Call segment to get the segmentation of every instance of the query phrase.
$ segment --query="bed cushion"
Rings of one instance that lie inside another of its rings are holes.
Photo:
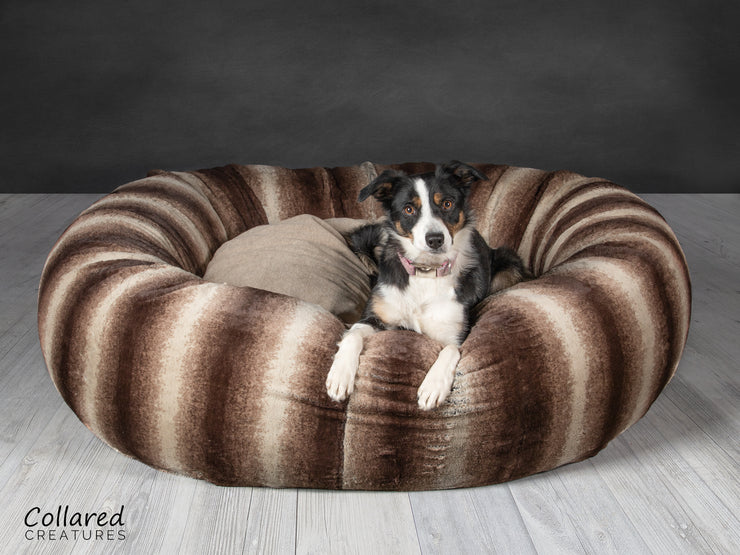
[[[257,226],[224,243],[215,253],[206,270],[204,279],[215,282],[260,289],[286,295],[321,306],[347,323],[354,323],[359,319],[370,294],[370,278],[367,268],[351,250],[344,236],[367,221],[342,218],[324,220],[305,213],[274,224]]]
[[[52,379],[62,397],[89,429],[112,447],[151,466],[224,485],[384,490],[414,490],[477,486],[515,479],[591,457],[642,417],[676,371],[688,332],[691,296],[688,268],[676,237],[661,216],[639,197],[608,181],[574,174],[489,164],[474,165],[489,178],[475,185],[470,196],[478,230],[491,245],[515,248],[535,278],[490,297],[478,307],[472,330],[463,344],[454,387],[446,403],[431,412],[418,409],[415,392],[443,345],[410,331],[385,331],[368,338],[361,356],[354,394],[342,404],[327,398],[324,382],[346,323],[317,304],[261,288],[217,283],[202,278],[220,246],[251,229],[308,213],[319,218],[371,219],[380,215],[377,205],[357,202],[358,191],[386,168],[415,173],[434,169],[429,163],[386,165],[367,163],[355,167],[293,169],[264,166],[231,166],[191,172],[158,172],[118,188],[82,213],[62,235],[49,254],[40,282],[38,316],[41,347]]]

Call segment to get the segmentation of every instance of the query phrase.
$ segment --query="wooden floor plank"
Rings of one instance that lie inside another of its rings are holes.
[[[556,498],[549,499],[551,503],[558,503],[567,515],[575,531],[575,535],[585,551],[589,553],[647,553],[647,547],[643,539],[607,485],[595,470],[592,461],[586,461],[541,475],[539,479],[549,481]],[[547,542],[541,542],[537,549],[542,550],[542,544],[547,549]]]
[[[536,475],[510,483],[509,487],[532,543],[538,553],[558,554],[573,553],[585,553],[585,547],[580,539],[573,521],[564,506],[553,486],[551,481],[542,475]]]
[[[252,488],[225,488],[202,482],[197,484],[194,496],[188,509],[188,519],[181,543],[177,551],[188,553],[242,553],[247,540],[247,524],[252,496]]]
[[[297,520],[298,491],[292,489],[280,489],[254,488],[248,517],[246,541],[242,552],[251,554],[274,553],[295,553]]]
[[[684,355],[685,363],[679,368],[679,372],[663,394],[674,402],[684,414],[685,418],[690,418],[696,426],[704,432],[714,445],[725,451],[727,455],[740,460],[740,397],[736,380],[727,379],[725,373],[730,367],[717,362],[717,358],[708,357],[689,346]],[[679,421],[671,424],[675,432],[672,437],[677,441],[684,441],[685,437],[680,432]],[[681,369],[692,366],[701,375]],[[713,365],[712,370],[706,365]]]
[[[661,434],[659,426],[651,426],[647,423],[628,436],[628,442],[617,442],[615,446],[616,456],[623,455],[623,461],[630,467],[629,481],[644,485],[640,488],[630,488],[622,501],[637,525],[656,535],[658,531],[668,531],[667,523],[674,534],[675,544],[668,543],[665,533],[652,547],[661,547],[673,552],[685,551],[698,552],[731,553],[740,543],[740,524],[735,513],[738,508],[737,498],[724,501],[711,490],[691,464],[678,453],[674,445]],[[641,509],[645,511],[645,519],[641,520],[638,513]],[[660,519],[661,512],[669,519]],[[628,446],[626,452],[620,449]]]
[[[423,553],[444,555],[451,553],[462,554],[497,553],[508,554],[513,553],[522,554],[537,553],[508,486],[503,484],[493,486],[445,491],[415,492],[410,495],[416,528]]]
[[[41,433],[49,426],[51,421],[62,409],[70,412],[54,387],[46,371],[34,330],[26,328],[24,334],[0,358],[0,441],[0,491],[17,470]]]
[[[421,553],[408,493],[395,492],[352,492],[305,490],[298,493],[298,515],[296,537],[296,552],[301,553],[332,554],[341,555],[379,553],[393,553],[406,554]]]
[[[702,487],[708,487],[729,506],[740,509],[740,482],[737,478],[740,467],[740,450],[737,421],[728,424],[726,416],[714,409],[714,403],[701,392],[683,383],[683,379],[679,375],[669,386],[653,410],[657,414],[666,414],[663,418],[648,419],[648,422],[657,428],[684,460],[688,461],[702,479]]]

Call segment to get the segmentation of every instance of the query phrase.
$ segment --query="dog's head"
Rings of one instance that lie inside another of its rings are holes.
[[[407,256],[413,261],[430,264],[441,264],[452,246],[457,233],[465,228],[470,216],[467,201],[471,185],[476,181],[485,180],[486,176],[471,166],[457,161],[437,166],[434,173],[410,175],[394,170],[386,170],[362,190],[359,195],[359,201],[363,201],[372,196],[382,203],[388,218]]]

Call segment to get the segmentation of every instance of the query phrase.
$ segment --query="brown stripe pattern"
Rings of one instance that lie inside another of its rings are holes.
[[[200,277],[218,246],[249,228],[306,213],[322,217],[378,217],[377,205],[356,202],[358,191],[385,168],[417,172],[434,167],[424,163],[384,166],[367,163],[353,167],[292,170],[265,166],[231,166],[194,172],[158,172],[117,189],[81,214],[58,240],[47,260],[40,283],[38,323],[42,349],[52,379],[64,399],[91,431],[115,448],[152,466],[225,485],[386,490],[438,489],[489,484],[518,478],[592,456],[645,413],[675,371],[688,333],[691,300],[688,268],[675,235],[657,212],[629,191],[608,182],[571,173],[478,164],[489,180],[477,185],[471,196],[478,229],[491,245],[515,247],[537,278],[490,297],[478,307],[449,402],[435,412],[417,409],[416,390],[442,346],[414,332],[387,331],[366,340],[353,396],[344,404],[333,403],[324,392],[325,377],[344,327],[337,318],[316,305],[260,290],[210,283]]]

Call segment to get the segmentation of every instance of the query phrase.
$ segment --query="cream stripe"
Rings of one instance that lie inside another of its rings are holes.
[[[486,240],[490,241],[490,234],[494,226],[494,221],[500,216],[499,209],[499,204],[509,202],[512,197],[521,197],[523,192],[520,182],[531,183],[539,180],[547,173],[541,170],[526,168],[509,167],[503,173],[495,184],[491,194],[484,206],[476,208],[475,215],[476,227]]]
[[[622,424],[621,432],[641,417],[649,407],[652,400],[651,396],[655,386],[656,370],[659,363],[657,345],[660,340],[659,325],[650,309],[651,304],[644,294],[651,286],[640,273],[634,270],[628,263],[602,257],[591,257],[567,263],[553,269],[552,273],[571,275],[576,274],[577,278],[589,274],[597,275],[597,280],[602,283],[607,283],[608,287],[605,291],[620,308],[632,316],[629,322],[621,323],[631,329],[630,337],[637,345],[635,359],[641,363],[641,367],[630,369],[638,375],[632,377],[637,383],[637,391],[626,401],[631,403],[631,407],[625,407],[630,414]]]
[[[112,288],[106,291],[100,303],[92,310],[84,331],[85,359],[82,366],[83,377],[78,390],[80,396],[79,413],[80,419],[97,435],[105,436],[99,426],[96,408],[101,400],[97,398],[98,384],[101,373],[107,370],[106,362],[103,356],[104,343],[109,342],[108,331],[110,323],[119,319],[119,305],[129,299],[135,289],[145,288],[152,282],[160,282],[165,279],[183,275],[184,271],[172,266],[161,266],[145,269],[123,279]]]
[[[535,257],[533,263],[535,267],[539,267],[544,253],[543,252],[556,227],[560,224],[562,220],[571,210],[575,209],[589,201],[603,196],[607,193],[623,193],[624,198],[636,198],[633,194],[625,190],[618,189],[612,186],[608,189],[601,187],[592,189],[588,189],[566,202],[555,211],[550,220],[546,230],[541,236],[537,246],[533,247],[535,251]]]
[[[73,265],[69,270],[61,275],[55,276],[53,281],[44,285],[49,291],[49,299],[46,305],[45,330],[43,341],[43,351],[47,358],[46,362],[52,379],[56,386],[58,368],[51,368],[55,357],[52,350],[59,332],[58,329],[60,315],[68,317],[68,314],[60,314],[60,310],[68,293],[69,288],[86,272],[88,267],[103,262],[129,259],[133,261],[149,262],[164,264],[162,260],[154,256],[139,253],[123,252],[104,252],[88,255],[86,259]]]
[[[261,432],[257,440],[256,456],[258,461],[256,472],[259,476],[259,481],[267,485],[277,485],[282,483],[282,459],[285,453],[280,451],[283,444],[283,434],[291,430],[291,407],[295,402],[294,376],[308,371],[296,357],[300,345],[305,341],[311,341],[314,320],[324,310],[317,306],[301,302],[296,307],[287,324],[283,329],[279,348],[273,356],[262,377],[263,383],[267,384],[267,389],[263,394],[263,409],[257,418],[255,429]]]
[[[523,302],[534,306],[542,318],[549,322],[549,329],[562,345],[561,353],[569,362],[567,369],[561,369],[569,373],[570,399],[562,398],[560,403],[569,403],[570,419],[565,435],[565,441],[557,461],[553,467],[573,461],[582,452],[581,445],[584,435],[586,400],[586,386],[591,372],[592,358],[589,354],[586,343],[578,331],[578,327],[569,312],[575,308],[571,304],[563,305],[549,295],[528,289],[510,289],[506,294],[518,298]],[[545,442],[552,445],[552,439]],[[561,370],[555,367],[555,371]]]
[[[190,172],[173,172],[174,177],[166,181],[176,183],[182,192],[187,194],[205,208],[210,215],[208,222],[213,234],[222,242],[229,239],[226,228],[210,197],[214,194],[201,178]],[[158,177],[152,179],[159,181],[162,177]]]
[[[209,227],[220,242],[228,239],[226,228],[221,220],[208,195],[212,193],[200,178],[189,172],[173,172],[172,175],[161,175],[143,180],[143,182],[151,181],[152,185],[162,190],[162,196],[156,197],[155,203],[172,196],[178,196],[198,205],[210,216],[205,219]],[[148,197],[150,193],[138,191],[133,187],[130,193]],[[116,195],[128,193],[128,188],[124,185],[116,191]],[[137,185],[142,182],[132,182]]]
[[[79,218],[65,233],[62,240],[57,243],[50,253],[49,258],[53,256],[58,249],[68,242],[84,241],[90,237],[94,237],[96,229],[101,230],[114,230],[121,240],[128,238],[132,229],[143,233],[151,242],[176,257],[179,250],[164,236],[162,230],[154,223],[133,214],[116,213],[118,214],[103,214],[94,212]],[[117,240],[115,236],[108,243],[116,244]]]
[[[666,294],[680,297],[675,300],[675,305],[679,312],[676,318],[676,328],[673,339],[684,342],[688,331],[690,316],[690,285],[681,271],[685,266],[685,259],[673,232],[659,216],[655,216],[664,228],[668,238],[661,240],[645,233],[641,230],[627,230],[611,233],[607,236],[609,241],[617,242],[625,240],[633,240],[639,242],[645,242],[654,246],[654,252],[666,257],[660,264],[657,260],[657,256],[651,261],[654,265],[662,268],[674,278],[655,284],[667,293]],[[559,253],[558,259],[554,262],[555,266],[562,264],[575,254],[586,247],[582,244],[573,244],[569,249]],[[676,258],[668,246],[673,242],[676,246],[680,258]],[[635,252],[644,253],[646,249],[636,247]],[[605,239],[602,236],[601,241],[595,241],[594,244],[598,244]],[[676,371],[677,364],[671,371]]]
[[[202,181],[190,173],[178,172],[171,172],[141,179],[122,185],[115,190],[114,194],[103,197],[101,202],[123,194],[145,196],[155,196],[159,199],[184,197],[208,208],[215,216],[215,211],[210,201],[203,191]],[[148,185],[156,190],[156,192],[140,190],[142,185]],[[83,213],[95,209],[97,202]]]
[[[286,171],[281,168],[271,166],[257,165],[249,166],[250,170],[258,175],[258,179],[248,182],[263,208],[269,224],[277,222],[281,220],[282,206],[281,199],[280,188],[276,186],[280,171]],[[253,175],[251,172],[247,175]]]
[[[133,205],[145,205],[151,210],[162,215],[165,220],[170,220],[177,223],[185,231],[184,236],[193,240],[188,243],[195,250],[198,263],[204,265],[208,262],[210,255],[210,248],[202,233],[191,219],[179,210],[177,206],[165,200],[147,197],[124,191],[116,195],[106,198],[110,199],[104,203],[101,201],[100,207],[122,210],[118,206],[122,204],[127,205],[124,209],[136,213],[136,209]],[[225,233],[221,240],[225,240]]]
[[[208,313],[207,308],[213,305],[215,298],[224,287],[213,283],[203,282],[193,288],[193,298],[178,302],[179,313],[168,315],[167,335],[168,339],[162,348],[159,357],[159,368],[155,371],[158,375],[157,409],[152,414],[154,428],[160,450],[159,454],[151,454],[158,459],[161,466],[177,472],[185,472],[188,468],[179,460],[178,440],[176,420],[179,411],[182,407],[181,390],[182,383],[187,380],[189,368],[188,359],[203,333],[204,329],[201,325],[202,318]]]
[[[158,183],[164,180],[168,183],[175,185],[185,193],[189,194],[194,197],[199,199],[203,204],[209,207],[209,211],[217,218],[217,213],[214,208],[209,196],[210,190],[200,177],[190,172],[176,172],[171,172],[172,177],[166,174],[156,176],[148,178]]]
[[[548,187],[544,194],[537,203],[533,212],[527,224],[519,249],[520,254],[525,261],[528,261],[534,248],[534,235],[541,227],[543,218],[547,217],[564,196],[568,194],[577,187],[583,184],[593,181],[595,179],[586,177],[567,182],[561,185]],[[586,199],[594,197],[602,194],[603,189],[590,189],[585,192]],[[551,223],[546,234],[549,236],[549,230],[553,227],[563,210],[559,209],[556,216],[554,215],[549,217]],[[584,199],[584,195],[580,194],[575,198]],[[535,260],[536,265],[540,260]],[[570,200],[569,202],[565,204],[571,204]]]
[[[616,241],[629,238],[634,238],[652,244],[656,252],[666,258],[658,263],[657,256],[652,259],[652,264],[665,270],[673,279],[668,278],[655,284],[669,296],[680,296],[675,301],[675,305],[679,312],[676,317],[676,328],[672,338],[683,343],[688,332],[690,317],[690,286],[682,271],[686,264],[684,256],[672,231],[662,219],[660,220],[668,236],[672,238],[680,258],[675,257],[673,251],[667,247],[671,244],[671,240],[661,240],[646,234],[641,231],[626,231],[612,235],[608,239]],[[645,249],[638,250],[644,253]],[[648,277],[643,275],[644,280]]]
[[[569,258],[573,253],[565,255],[559,251],[562,247],[575,233],[584,228],[598,223],[611,222],[619,222],[621,218],[638,217],[645,221],[667,230],[667,223],[658,215],[645,209],[629,208],[618,208],[620,209],[605,210],[579,220],[560,234],[547,253],[543,267],[543,273],[547,272],[552,267]],[[596,232],[598,238],[591,244],[597,244],[607,241],[612,241],[619,232],[606,235]],[[643,231],[627,231],[636,236],[644,236]],[[578,244],[578,250],[585,248],[583,244]],[[631,226],[632,222],[624,221],[625,225]]]

